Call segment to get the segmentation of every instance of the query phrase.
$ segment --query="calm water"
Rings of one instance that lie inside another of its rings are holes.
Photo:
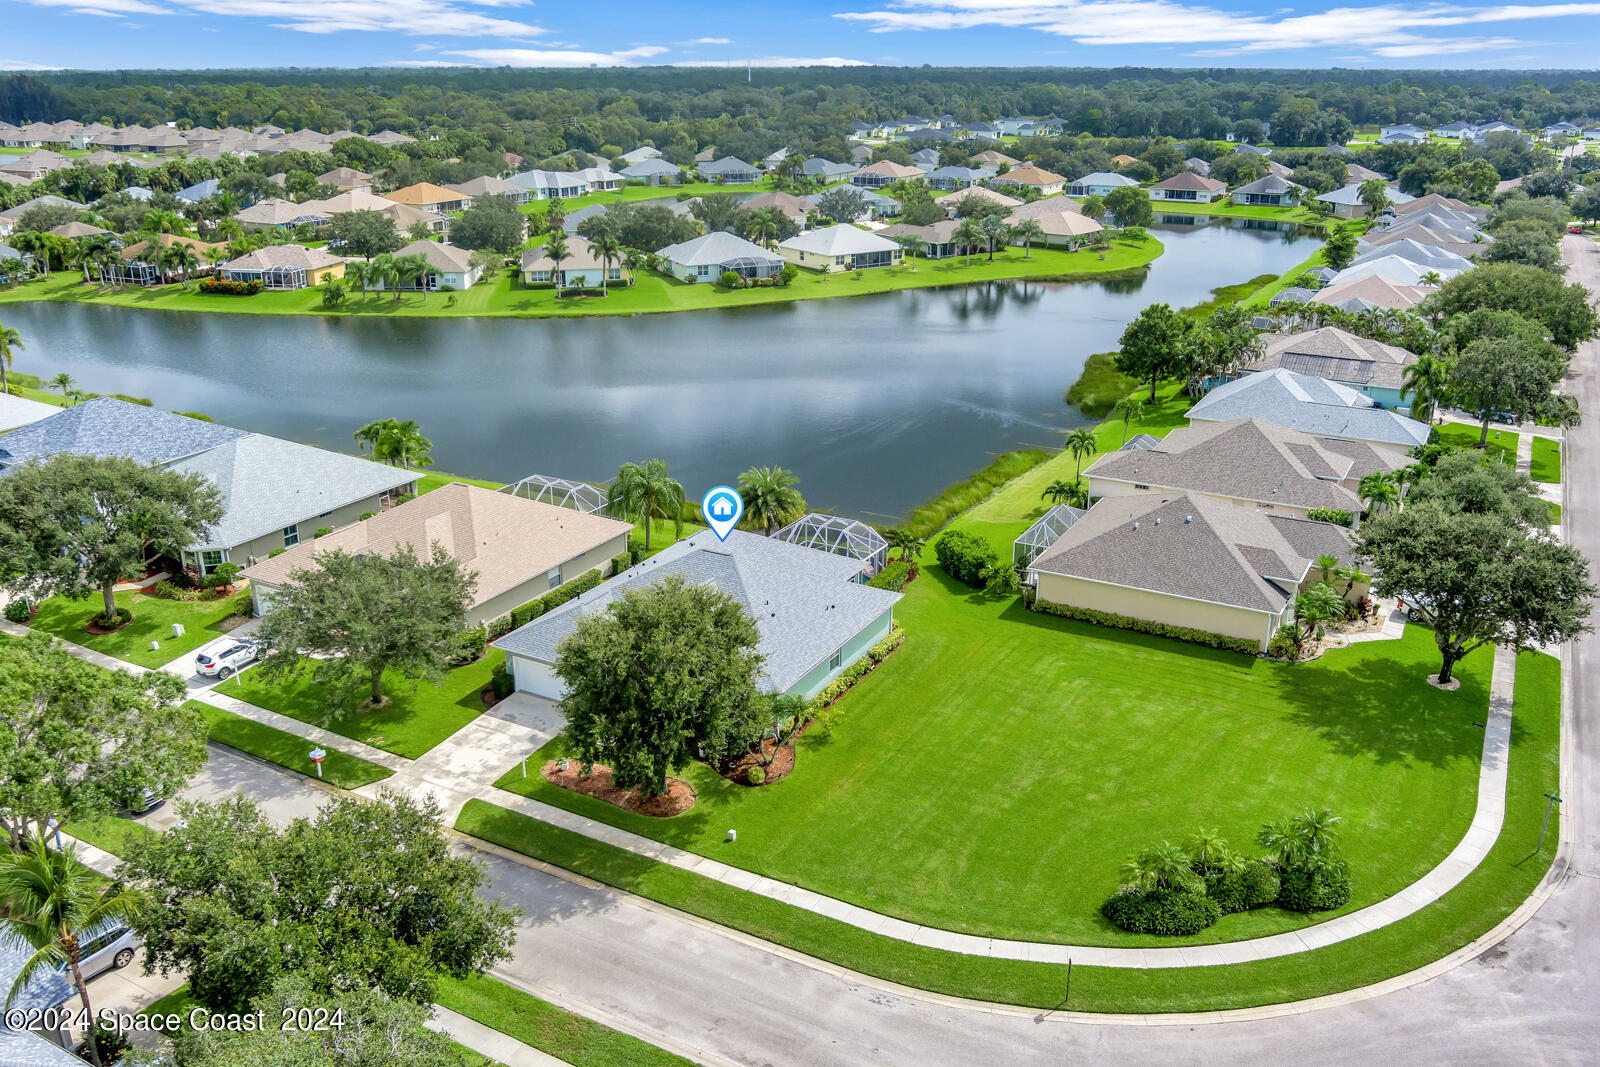
[[[1309,255],[1312,244],[1286,233],[1218,225],[1156,228],[1167,249],[1142,281],[992,284],[728,311],[585,320],[412,320],[214,315],[41,304],[7,307],[3,319],[21,331],[27,346],[15,367],[47,376],[66,370],[86,389],[151,397],[164,408],[207,412],[220,422],[337,449],[353,450],[352,430],[374,417],[414,418],[433,439],[438,469],[505,481],[536,472],[604,482],[622,461],[663,457],[693,497],[755,463],[795,469],[811,506],[869,518],[895,518],[1004,451],[1022,446],[1058,446],[1063,432],[1088,421],[1061,399],[1089,354],[1112,349],[1125,324],[1148,302],[1194,305],[1215,287],[1285,270]]]

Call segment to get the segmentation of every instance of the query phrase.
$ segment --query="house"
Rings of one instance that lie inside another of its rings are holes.
[[[257,202],[235,213],[232,217],[246,231],[273,229],[291,229],[304,224],[323,225],[331,221],[331,215],[315,207],[313,202],[298,204],[283,198],[269,198]]]
[[[97,266],[98,277],[102,284],[130,284],[149,285],[160,284],[182,277],[182,271],[164,263],[159,264],[151,261],[150,240],[142,240],[118,249],[115,261],[102,263]],[[187,246],[194,254],[197,261],[204,265],[200,270],[209,270],[217,256],[226,256],[226,245],[205,243],[196,239],[170,234],[160,234],[155,239],[157,246],[164,250],[177,245]]]
[[[370,192],[372,189],[373,175],[345,166],[341,166],[318,175],[316,179],[318,183],[336,188],[343,192],[360,191]]]
[[[650,160],[663,158],[661,151],[652,146],[642,146],[622,154],[621,158],[630,166],[640,164]]]
[[[1396,229],[1384,229],[1374,230],[1363,236],[1357,245],[1357,254],[1361,255],[1389,245],[1408,240],[1470,259],[1484,252],[1493,241],[1486,235],[1477,235],[1488,239],[1474,240],[1463,239],[1461,233],[1434,228],[1424,224]]]
[[[471,205],[471,197],[429,182],[421,182],[384,194],[387,199],[431,212],[444,213],[464,210]]]
[[[1425,142],[1428,138],[1428,131],[1411,123],[1401,123],[1382,126],[1380,130],[1379,143],[1384,144]]]
[[[340,550],[353,555],[391,556],[409,546],[421,557],[437,544],[476,578],[477,584],[467,616],[469,625],[481,625],[505,615],[592,570],[606,570],[614,557],[627,551],[627,539],[633,524],[462,483],[452,483],[340,528],[317,539],[306,538],[282,554],[261,560],[242,572],[250,581],[255,614],[263,614],[294,571],[317,569],[319,553]]]
[[[987,149],[976,154],[972,158],[972,162],[979,165],[996,167],[997,169],[1002,166],[1013,167],[1020,165],[1021,161],[1002,152],[991,149]]]
[[[708,162],[697,164],[696,171],[704,181],[726,184],[752,184],[758,181],[760,174],[756,167],[736,157],[727,156]]]
[[[6,393],[0,391],[0,434],[9,432],[59,413],[62,409],[57,406]]]
[[[1206,160],[1196,157],[1189,157],[1184,162],[1184,166],[1189,170],[1202,176],[1209,176],[1211,168],[1211,164]]]
[[[1242,418],[1256,418],[1317,436],[1392,446],[1408,450],[1428,441],[1430,426],[1383,408],[1348,386],[1281,368],[1246,375],[1212,390],[1187,412],[1191,423],[1224,422]]]
[[[85,401],[0,438],[0,469],[61,453],[128,457],[138,462],[205,477],[219,489],[224,515],[194,544],[182,547],[182,565],[197,573],[209,573],[224,561],[249,566],[278,548],[291,547],[320,528],[345,526],[365,513],[385,510],[415,488],[417,474],[408,470],[106,397]]]
[[[961,190],[970,188],[979,182],[995,176],[996,172],[992,167],[974,168],[954,165],[938,167],[929,172],[926,178],[928,184],[931,188],[945,190]]]
[[[1316,293],[1309,302],[1336,307],[1351,313],[1377,309],[1408,310],[1418,305],[1433,289],[1429,287],[1402,285],[1377,275],[1370,275],[1335,284],[1330,284]]]
[[[1440,207],[1436,207],[1423,212],[1414,212],[1399,216],[1383,215],[1378,218],[1376,228],[1368,231],[1367,237],[1409,233],[1415,231],[1430,230],[1447,234],[1457,241],[1473,242],[1492,241],[1493,237],[1482,230],[1477,220],[1471,216]]]
[[[935,197],[933,202],[945,210],[953,218],[963,202],[969,198],[976,200],[999,205],[1008,209],[1018,209],[1023,205],[1024,201],[993,190],[983,186],[975,186],[971,188],[947,193]]]
[[[331,218],[336,215],[359,210],[373,210],[390,219],[401,233],[407,233],[413,226],[421,224],[434,233],[445,233],[451,217],[393,201],[366,190],[352,190],[339,193],[324,200],[308,201],[301,205],[302,210]]]
[[[221,264],[218,268],[219,277],[238,282],[260,281],[265,289],[296,290],[344,277],[346,266],[345,260],[320,249],[314,249],[295,244],[286,244],[265,247]]]
[[[1294,596],[1320,579],[1313,560],[1326,554],[1353,563],[1349,532],[1337,526],[1241,507],[1191,493],[1150,494],[1100,500],[1028,566],[1036,591],[1036,607],[1053,605],[1228,636],[1246,641],[1264,652],[1277,628],[1292,623]]]
[[[1542,138],[1546,141],[1554,141],[1568,137],[1580,137],[1583,131],[1581,126],[1567,121],[1561,121],[1544,128],[1542,132]]]
[[[376,134],[369,135],[366,139],[375,144],[387,147],[392,147],[400,144],[415,143],[415,138],[386,129]]]
[[[696,153],[693,160],[695,164],[710,162],[718,158],[715,146],[707,146],[700,151]]]
[[[1061,192],[1066,184],[1066,179],[1062,176],[1031,163],[1025,163],[991,179],[994,184],[1009,185],[1032,190],[1041,197],[1051,196]]]
[[[1474,266],[1472,261],[1460,255],[1422,243],[1410,236],[1403,236],[1397,239],[1357,256],[1352,262],[1351,267],[1358,267],[1384,257],[1396,257],[1416,264],[1424,269],[1439,272],[1443,277],[1445,272],[1460,273],[1470,269]]]
[[[174,195],[182,203],[193,205],[217,195],[220,190],[220,179],[212,178],[191,185],[177,191]]]
[[[1399,285],[1413,286],[1438,284],[1462,272],[1458,270],[1432,268],[1398,255],[1377,255],[1359,264],[1354,264],[1340,271],[1329,284],[1339,284],[1370,275],[1380,275]]]
[[[1126,176],[1108,172],[1094,172],[1080,177],[1066,186],[1067,197],[1084,198],[1091,196],[1104,197],[1118,187],[1137,187],[1139,183],[1135,180]]]
[[[42,206],[65,207],[78,211],[86,210],[86,205],[52,194],[44,194],[0,212],[0,237],[11,233],[19,221],[33,208]]]
[[[864,145],[856,145],[850,149],[851,162],[858,167],[867,163],[871,158],[873,151],[871,147]]]
[[[1359,483],[1363,476],[1375,471],[1387,474],[1410,462],[1401,448],[1323,437],[1290,429],[1259,418],[1239,418],[1220,422],[1205,422],[1175,429],[1149,449],[1120,450],[1099,457],[1084,472],[1092,499],[1151,493],[1189,492],[1244,507],[1304,518],[1309,511],[1326,508],[1360,513]]]
[[[19,983],[18,978],[34,954],[33,948],[20,938],[11,938],[0,943],[0,986],[8,991],[8,1010],[0,1020],[0,1062],[15,1067],[80,1067],[84,1061],[69,1050],[73,1043],[70,1029],[65,1026],[46,1026],[44,1020],[63,1020],[77,995],[67,969],[50,966],[36,967],[26,981]],[[31,1028],[25,1025],[31,1018],[42,1020]]]
[[[1487,219],[1489,208],[1433,193],[1419,197],[1411,198],[1396,204],[1395,214],[1399,217],[1437,208],[1445,208],[1451,211],[1467,215],[1480,222]]]
[[[574,235],[587,220],[605,215],[612,205],[605,203],[589,204],[570,212],[563,217],[561,224],[562,231],[569,235]]]
[[[753,616],[759,635],[758,650],[763,658],[759,687],[765,692],[812,697],[889,634],[893,626],[893,609],[901,594],[859,585],[860,560],[734,529],[723,542],[708,530],[695,534],[494,642],[503,651],[517,690],[555,701],[563,698],[566,688],[554,671],[559,643],[575,630],[578,618],[603,611],[626,590],[648,588],[672,574],[689,583],[712,586],[733,598]]]
[[[1409,413],[1409,403],[1404,392],[1404,376],[1406,368],[1417,362],[1418,357],[1408,350],[1357,335],[1336,327],[1331,326],[1289,335],[1263,335],[1264,354],[1245,368],[1246,373],[1258,373],[1279,368],[1339,383],[1373,400],[1379,406]]]
[[[38,149],[10,160],[0,156],[0,171],[32,181],[40,179],[51,173],[70,168],[73,162],[58,153],[45,149]]]
[[[963,248],[955,242],[954,232],[959,224],[956,219],[947,219],[927,225],[896,224],[877,231],[878,235],[893,240],[906,237],[920,238],[925,244],[915,253],[918,258],[933,259],[947,258],[960,254]]]
[[[864,188],[856,187],[855,191],[862,197],[868,209],[859,219],[885,217],[891,217],[899,214],[901,210],[900,202],[889,196]],[[800,197],[814,208],[827,193],[817,192]]]
[[[683,176],[682,169],[664,159],[652,158],[628,165],[619,173],[625,180],[641,182],[647,185],[668,185],[680,182]]]
[[[603,284],[620,281],[622,277],[622,263],[615,258],[606,264],[586,239],[574,238],[568,240],[569,255],[563,258],[558,266],[550,257],[547,244],[523,251],[520,262],[520,272],[524,286],[553,285],[559,288],[601,288]]]
[[[1045,207],[1047,210],[1023,211],[1014,212],[1010,221],[1014,223],[1027,219],[1036,221],[1045,234],[1045,244],[1072,250],[1098,240],[1105,229],[1100,223],[1077,210],[1069,209],[1065,200],[1045,200],[1035,202],[1028,207]],[[1014,239],[1012,243],[1019,246],[1024,243],[1019,239]]]
[[[1137,158],[1124,153],[1113,156],[1111,159],[1112,164],[1119,169],[1125,165],[1138,162]]]
[[[82,238],[114,236],[111,231],[75,220],[61,224],[45,232],[50,234],[74,240]]]
[[[1473,124],[1460,120],[1433,127],[1432,134],[1437,137],[1458,139],[1469,136],[1475,129]]]
[[[683,281],[691,283],[705,282],[716,283],[725,272],[731,271],[745,278],[770,278],[780,274],[785,264],[782,257],[737,235],[723,231],[716,231],[661,249],[656,257],[665,272]]]
[[[1270,155],[1272,149],[1257,146],[1246,143],[1242,143],[1237,145],[1234,151],[1238,155],[1257,156],[1264,157]]]
[[[607,165],[580,169],[577,173],[586,184],[590,192],[604,192],[615,191],[623,188],[626,183],[625,179],[619,174],[613,171]]]
[[[402,278],[399,288],[430,291],[461,291],[469,288],[481,278],[484,268],[472,262],[472,254],[470,250],[430,240],[415,240],[392,253],[397,257],[421,254],[428,262],[430,270],[419,279],[415,277]]]
[[[815,205],[801,197],[786,192],[776,191],[757,195],[743,202],[740,206],[743,211],[754,212],[769,209],[775,209],[803,228],[809,217],[815,210]]]
[[[941,154],[938,150],[931,148],[924,148],[911,153],[911,157],[914,164],[924,171],[930,171],[940,166]]]
[[[1361,184],[1350,183],[1314,197],[1317,202],[1328,205],[1333,215],[1340,218],[1364,218],[1371,214],[1371,207],[1361,199]],[[1410,195],[1390,186],[1385,192],[1391,204],[1403,204],[1415,199]]]
[[[793,154],[793,150],[785,146],[778,149],[763,158],[761,166],[765,170],[772,170]]]
[[[545,200],[558,198],[565,199],[585,195],[591,191],[589,183],[580,171],[564,171],[531,170],[512,175],[507,181],[526,191],[525,200]]]
[[[499,177],[484,175],[462,183],[444,185],[444,188],[460,195],[469,203],[480,197],[500,196],[509,198],[516,203],[527,202],[527,190]]]
[[[1370,169],[1355,163],[1347,163],[1345,183],[1349,185],[1358,185],[1364,181],[1376,179],[1387,183],[1392,180],[1390,176]],[[1408,201],[1414,198],[1408,197]]]
[[[877,234],[859,229],[852,225],[842,223],[800,234],[779,243],[779,251],[783,258],[798,266],[830,272],[899,265],[902,257],[901,246]]]
[[[1271,174],[1242,186],[1232,193],[1232,202],[1238,205],[1261,206],[1292,206],[1298,202],[1300,195],[1304,190],[1299,186],[1276,175]]]
[[[1152,186],[1149,193],[1151,200],[1167,202],[1208,203],[1227,197],[1226,183],[1190,171],[1184,170]]]
[[[808,177],[830,184],[847,179],[858,167],[853,163],[836,163],[821,157],[810,157],[803,162],[800,169],[801,173]]]
[[[850,176],[850,180],[853,185],[864,188],[874,189],[893,184],[897,181],[923,177],[923,172],[917,167],[902,165],[889,160],[880,160],[853,172]]]

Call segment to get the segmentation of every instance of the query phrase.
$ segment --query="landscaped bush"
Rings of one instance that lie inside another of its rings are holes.
[[[1268,649],[1268,655],[1277,658],[1292,661],[1298,660],[1300,647],[1296,639],[1295,626],[1280,626],[1269,642]]]
[[[1114,894],[1103,903],[1101,911],[1106,918],[1121,929],[1131,932],[1171,936],[1179,936],[1197,933],[1215,924],[1223,914],[1218,902],[1201,893],[1178,890],[1142,890],[1125,888]]]
[[[1280,881],[1277,869],[1271,864],[1262,860],[1252,860],[1242,870],[1223,874],[1220,878],[1208,879],[1207,893],[1220,907],[1222,914],[1229,914],[1266,906],[1278,899],[1280,891]]]
[[[866,584],[871,587],[899,592],[916,576],[916,566],[912,560],[896,560],[888,563],[872,578]]]
[[[961,530],[950,530],[939,537],[935,544],[935,555],[941,567],[954,579],[975,587],[983,587],[987,582],[991,570],[998,566],[999,560],[994,548],[985,540]]]
[[[718,283],[721,287],[731,289],[743,288],[744,280],[736,271],[729,270],[723,272],[719,278]]]
[[[118,607],[112,617],[97,613],[92,620],[95,625],[103,629],[110,630],[118,628],[132,621],[133,615],[129,608]]]
[[[1084,608],[1036,600],[1032,608],[1039,612],[1113,628],[1148,634],[1249,655],[1256,655],[1260,649],[1258,643],[1252,640],[1192,628],[1176,626]]]
[[[473,663],[480,659],[486,654],[488,637],[486,627],[479,626],[467,629],[458,636],[457,648],[450,660],[451,667],[458,667]]]
[[[204,294],[246,296],[259,294],[263,288],[262,283],[258,280],[243,282],[211,277],[204,277],[197,284],[197,290]]]
[[[866,655],[852,663],[840,675],[812,697],[807,709],[808,717],[815,718],[836,701],[867,673],[874,668],[903,643],[905,636],[903,628],[896,624],[885,638],[870,648]],[[829,720],[829,734],[835,720]]]
[[[11,622],[20,623],[27,621],[30,611],[27,600],[19,597],[8,602],[5,608],[5,618]]]
[[[764,784],[765,780],[765,770],[759,765],[749,767],[746,773],[746,780],[750,785],[755,786]]]
[[[1290,911],[1307,912],[1337,909],[1348,903],[1353,892],[1347,865],[1342,860],[1317,869],[1285,868],[1279,874],[1281,886],[1277,899],[1278,906]]]
[[[509,626],[495,635],[497,637],[522,626],[552,609],[565,603],[598,585],[604,579],[599,568],[589,571],[540,598],[520,606],[509,614]]]
[[[631,553],[625,552],[614,557],[611,561],[611,568],[613,575],[618,574],[628,569],[632,564],[632,558]]]
[[[514,689],[514,681],[504,662],[495,665],[491,673],[491,690],[496,699],[503,699],[511,694]]]
[[[1348,527],[1353,523],[1354,516],[1351,512],[1341,509],[1325,508],[1308,509],[1307,518],[1311,520],[1330,523],[1341,526]]]

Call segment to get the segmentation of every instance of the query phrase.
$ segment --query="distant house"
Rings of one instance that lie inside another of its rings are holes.
[[[43,194],[0,212],[0,236],[4,236],[12,232],[19,220],[34,208],[44,206],[71,208],[76,211],[85,211],[85,205],[53,194]]]
[[[1438,137],[1459,139],[1467,136],[1476,129],[1472,124],[1460,120],[1433,127],[1432,133]]]
[[[668,185],[680,182],[683,176],[681,168],[661,158],[650,158],[631,164],[623,169],[620,173],[625,180],[632,182],[640,182],[647,185]]]
[[[444,213],[464,210],[471,205],[471,197],[429,182],[421,182],[384,194],[387,199],[431,212]]]
[[[800,234],[780,243],[779,251],[783,258],[798,266],[830,272],[899,265],[902,258],[901,247],[885,237],[843,223]]]
[[[1279,368],[1339,383],[1368,397],[1380,406],[1409,413],[1409,404],[1403,381],[1406,368],[1417,362],[1418,357],[1408,350],[1350,333],[1332,326],[1288,335],[1267,335],[1262,338],[1265,348],[1264,354],[1245,368],[1247,373],[1258,373]]]
[[[1138,162],[1137,158],[1124,153],[1116,155],[1111,158],[1113,165],[1120,169],[1121,167],[1129,164]]]
[[[785,263],[782,257],[737,235],[723,231],[716,231],[662,249],[656,254],[662,269],[672,276],[689,283],[716,283],[725,272],[731,271],[745,278],[769,278],[780,274]]]
[[[762,160],[762,168],[766,170],[772,170],[793,154],[793,150],[786,146],[778,149],[771,153]]]
[[[1234,191],[1232,195],[1233,202],[1238,205],[1287,207],[1297,204],[1303,188],[1278,176],[1269,174]]]
[[[291,229],[304,224],[323,225],[332,220],[331,216],[315,207],[312,202],[297,204],[284,198],[269,198],[257,202],[235,213],[232,217],[246,231],[274,229]]]
[[[318,183],[336,188],[342,191],[372,191],[373,175],[349,167],[341,166],[317,176]]]
[[[20,157],[9,159],[0,156],[0,172],[24,179],[31,182],[42,178],[57,171],[69,169],[73,164],[71,160],[55,152],[45,149],[38,149]]]
[[[1379,406],[1371,399],[1339,383],[1281,368],[1249,374],[1212,390],[1187,412],[1192,425],[1204,422],[1226,422],[1242,418],[1256,418],[1316,436],[1366,442],[1408,450],[1427,442],[1431,427]]]
[[[416,240],[392,253],[396,256],[422,255],[428,262],[430,269],[425,275],[401,278],[399,288],[403,290],[444,291],[461,291],[469,288],[482,277],[482,268],[472,263],[470,250],[430,240]]]
[[[621,158],[630,166],[642,163],[649,160],[662,158],[661,151],[652,146],[642,146],[622,154]]]
[[[494,176],[484,175],[462,183],[448,184],[443,187],[447,190],[460,195],[469,204],[477,198],[495,196],[506,197],[517,203],[526,202],[528,197],[527,190],[504,179]]]
[[[984,180],[996,176],[995,168],[989,167],[974,168],[962,166],[943,166],[930,171],[926,177],[928,185],[932,188],[943,190],[957,190],[968,189]]]
[[[1032,190],[1041,197],[1047,197],[1061,192],[1066,184],[1066,180],[1063,176],[1029,163],[1025,163],[991,179],[994,184],[1015,186]]]
[[[1408,310],[1416,306],[1433,290],[1429,287],[1403,285],[1377,275],[1370,275],[1328,285],[1312,296],[1311,303],[1328,305],[1352,313],[1379,309]]]
[[[1029,207],[1043,210],[1015,211],[1009,221],[1015,223],[1027,219],[1037,222],[1045,234],[1044,244],[1071,250],[1097,241],[1105,229],[1099,222],[1068,206],[1071,202],[1059,199],[1034,201]],[[1015,238],[1012,243],[1021,246],[1022,241]]]
[[[867,210],[861,218],[893,217],[899,214],[901,210],[900,202],[891,197],[859,186],[854,189],[865,201]],[[800,197],[814,208],[828,193],[825,192],[817,192]]]
[[[1329,205],[1334,216],[1341,218],[1362,218],[1371,214],[1371,207],[1361,200],[1361,186],[1357,184],[1347,184],[1315,197],[1317,202]],[[1413,199],[1411,195],[1392,187],[1386,189],[1386,194],[1392,205],[1408,202]]]
[[[561,260],[559,266],[550,258],[547,244],[522,252],[520,271],[524,286],[553,284],[561,288],[587,288],[600,289],[601,285],[622,280],[622,263],[614,258],[609,264],[604,262],[589,242],[580,238],[568,240],[569,255]]]
[[[718,158],[715,146],[707,146],[695,154],[694,161],[696,164],[710,162]]]
[[[155,285],[179,279],[183,272],[164,262],[152,262],[156,257],[147,254],[152,243],[148,240],[142,240],[119,248],[115,259],[97,264],[97,276],[102,284],[122,284]],[[197,270],[202,273],[209,270],[214,255],[226,255],[226,245],[202,242],[197,239],[164,233],[155,237],[157,247],[164,250],[180,244],[189,248],[202,266]]]
[[[1073,181],[1066,186],[1067,197],[1082,198],[1097,196],[1103,198],[1115,189],[1123,187],[1137,187],[1139,183],[1133,179],[1126,176],[1109,172],[1092,172]]]
[[[1346,184],[1359,184],[1368,180],[1377,179],[1387,182],[1391,179],[1386,175],[1355,163],[1346,163]]]
[[[614,557],[625,551],[630,523],[457,482],[452,483],[314,539],[306,538],[283,553],[257,562],[243,573],[250,580],[254,612],[262,615],[295,571],[319,569],[318,555],[336,550],[355,555],[390,557],[409,547],[420,556],[439,546],[475,577],[477,585],[467,615],[468,625],[483,625],[593,570],[605,571]]]
[[[889,185],[901,180],[923,177],[923,172],[917,167],[902,165],[889,160],[880,160],[853,172],[850,176],[851,183],[859,187],[873,189]]]
[[[1582,135],[1582,127],[1570,122],[1562,121],[1543,128],[1542,137],[1545,141],[1553,141],[1568,137],[1578,137]]]
[[[1264,652],[1279,627],[1293,623],[1294,596],[1320,579],[1313,560],[1331,554],[1343,564],[1354,562],[1349,532],[1337,526],[1237,506],[1193,493],[1152,493],[1101,500],[1028,565],[1038,606],[1056,605],[1239,638]]]
[[[758,194],[740,204],[743,211],[754,212],[770,208],[777,210],[786,217],[803,228],[809,217],[815,210],[814,204],[796,195],[780,191]]]
[[[1153,201],[1200,203],[1207,203],[1227,197],[1226,183],[1186,170],[1153,185],[1149,194]]]
[[[242,282],[259,281],[265,289],[296,290],[344,277],[346,261],[319,249],[311,249],[294,243],[265,247],[224,263],[218,269],[219,276],[229,281]]]
[[[49,234],[74,240],[91,237],[108,237],[113,236],[111,231],[79,221],[74,220],[59,225],[48,230]]]
[[[1411,237],[1402,237],[1359,254],[1351,263],[1350,267],[1358,267],[1383,257],[1396,257],[1418,265],[1424,269],[1438,272],[1441,276],[1458,274],[1472,268],[1472,261],[1460,255],[1421,242]]]
[[[1236,155],[1259,156],[1263,157],[1271,154],[1271,149],[1254,145],[1247,143],[1239,143],[1234,150]]]
[[[1436,268],[1412,261],[1399,254],[1384,254],[1367,258],[1361,263],[1352,265],[1340,271],[1329,284],[1339,284],[1370,275],[1382,276],[1399,285],[1414,286],[1429,284],[1429,275],[1436,275],[1441,282],[1460,274],[1460,270]]]
[[[1411,240],[1423,245],[1466,258],[1474,258],[1484,252],[1493,241],[1489,238],[1479,241],[1468,240],[1459,232],[1420,224],[1406,227],[1373,230],[1362,237],[1357,245],[1357,255],[1363,255],[1385,246]]]
[[[1489,211],[1488,207],[1468,203],[1455,198],[1445,197],[1436,193],[1430,193],[1420,197],[1410,198],[1395,204],[1394,212],[1398,218],[1437,208],[1445,208],[1451,211],[1466,215],[1479,222],[1487,218]]]
[[[954,241],[954,232],[958,225],[955,219],[948,219],[927,225],[896,224],[877,231],[879,236],[893,240],[905,237],[918,237],[925,243],[916,254],[918,258],[935,259],[949,258],[961,254],[961,247]]]
[[[545,200],[557,198],[567,199],[584,195],[591,191],[588,181],[581,172],[531,170],[512,175],[507,181],[527,191],[526,200]]]
[[[970,197],[976,200],[994,204],[1011,209],[1020,208],[1024,201],[982,186],[977,186],[967,189],[946,193],[934,198],[934,202],[945,210],[953,218],[964,200]]]
[[[941,154],[938,150],[931,148],[924,148],[911,153],[912,162],[924,171],[930,171],[940,166]]]
[[[727,156],[708,162],[697,164],[696,170],[704,181],[726,184],[753,184],[759,180],[760,173],[756,167],[736,157]]]
[[[385,130],[369,136],[366,139],[373,143],[387,147],[392,147],[399,144],[415,143],[415,138],[389,130]]]
[[[1195,157],[1191,157],[1185,160],[1184,165],[1187,169],[1202,176],[1209,176],[1211,168],[1211,164],[1206,160]]]
[[[193,205],[218,194],[220,186],[219,180],[212,177],[179,190],[174,196],[182,203]]]
[[[971,160],[976,164],[998,168],[1002,166],[1012,167],[1020,165],[1021,161],[1004,153],[991,149],[987,149],[974,155]]]
[[[858,168],[852,163],[836,163],[821,157],[810,157],[804,161],[801,167],[801,174],[831,184],[845,179]]]
[[[850,155],[852,164],[859,166],[864,164],[870,160],[873,153],[873,148],[865,145],[856,145],[850,149]]]
[[[1382,126],[1380,130],[1379,143],[1384,144],[1425,142],[1428,138],[1428,131],[1411,123],[1401,123]]]

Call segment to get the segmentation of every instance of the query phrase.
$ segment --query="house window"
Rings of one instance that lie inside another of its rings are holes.
[[[201,574],[210,574],[214,569],[225,561],[225,552],[220,550],[205,550],[200,553],[201,569]]]
[[[282,529],[285,547],[293,547],[299,543],[298,524],[293,524]]]
[[[830,671],[839,669],[842,665],[842,648],[833,653],[829,661],[829,667]]]
[[[548,578],[549,588],[554,589],[562,584],[562,574],[561,567],[557,566],[549,571]]]
[[[710,275],[712,269],[710,265],[702,264],[696,267],[696,274],[701,277],[706,277]]]
[[[1150,486],[1143,484],[1135,483],[1134,488],[1138,490],[1149,490]]]

